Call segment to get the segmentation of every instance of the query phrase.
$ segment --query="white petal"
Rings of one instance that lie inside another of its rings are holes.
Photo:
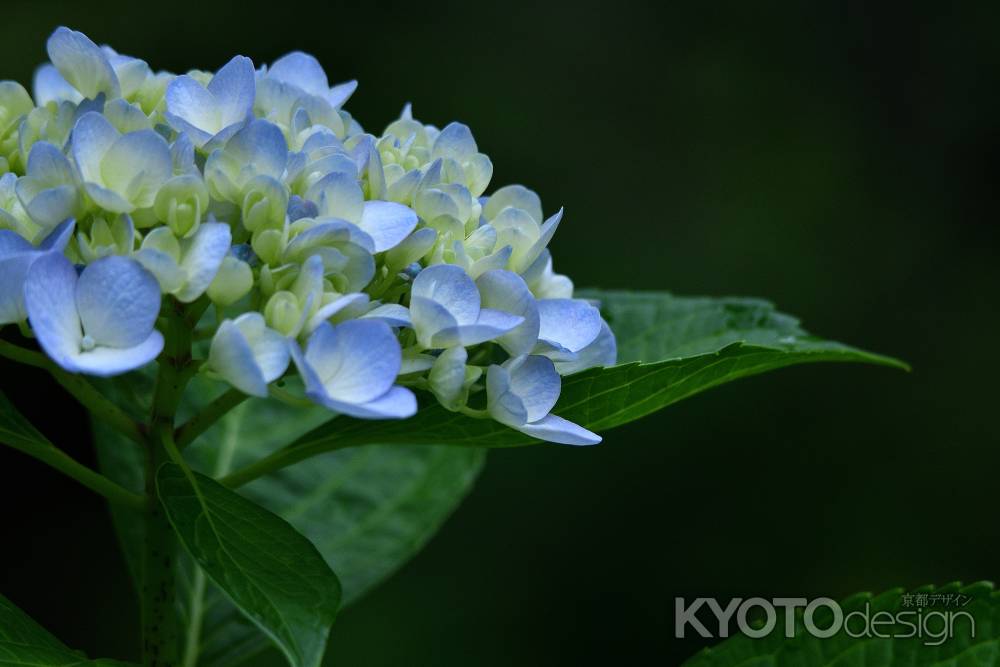
[[[85,182],[84,188],[90,197],[98,207],[114,213],[130,213],[135,210],[135,206],[120,194],[110,189],[91,182]]]
[[[338,218],[356,224],[361,220],[364,208],[364,197],[363,192],[355,179],[341,173],[331,173],[326,176],[309,188],[306,198],[316,203],[321,216]]]
[[[38,249],[43,251],[54,250],[61,253],[64,250],[72,236],[75,226],[75,220],[70,219],[65,221],[60,224],[39,244]]]
[[[290,363],[290,359],[288,339],[277,332],[263,325],[264,319],[257,313],[247,313],[236,319],[245,332],[247,328],[241,320],[258,316],[260,325],[254,328],[258,331],[248,336],[252,347],[254,356],[267,382],[271,382],[282,376]]]
[[[436,358],[431,355],[411,351],[409,352],[404,352],[400,371],[400,375],[421,372],[428,370],[432,367]]]
[[[160,290],[156,279],[138,261],[118,256],[110,256],[99,259],[87,266],[80,276],[76,286],[76,307],[85,332],[100,346],[127,348],[142,344],[150,335],[160,310]]]
[[[122,97],[130,97],[139,90],[142,85],[151,74],[150,66],[140,59],[117,53],[107,45],[102,47],[119,81]]]
[[[416,227],[418,220],[416,213],[408,207],[397,203],[377,200],[364,202],[362,214],[358,226],[372,237],[374,241],[374,252],[382,252],[395,247],[405,239]]]
[[[510,207],[524,210],[540,225],[543,219],[541,202],[539,196],[534,192],[520,185],[510,185],[499,189],[487,200],[483,208],[483,215],[488,221],[496,218],[503,209]]]
[[[557,230],[563,215],[563,210],[561,207],[558,212],[545,221],[541,226],[537,240],[534,243],[519,260],[522,270],[528,269],[533,262],[537,259],[546,248]]]
[[[482,302],[485,307],[524,317],[523,323],[507,334],[501,337],[498,341],[512,356],[516,356],[530,353],[537,342],[540,318],[535,300],[523,279],[515,273],[504,270],[492,270],[481,275],[476,282],[482,297]]]
[[[508,266],[512,254],[512,250],[511,246],[504,246],[495,252],[472,263],[469,269],[469,274],[477,278],[489,271],[503,269]]]
[[[222,376],[225,380],[244,393],[262,398],[268,396],[267,383],[262,370],[256,360],[249,342],[235,322],[226,319],[220,324],[211,344],[208,361],[210,368]]]
[[[414,280],[412,287],[412,297],[429,300],[444,308],[454,319],[457,325],[473,324],[478,320],[481,301],[479,292],[474,282],[460,266],[441,264],[424,268]],[[414,309],[414,323],[418,320],[417,314]]]
[[[173,293],[180,289],[185,283],[186,274],[169,254],[159,249],[142,247],[133,254],[134,259],[143,265],[157,280],[163,293]]]
[[[99,184],[103,183],[101,175],[101,164],[104,156],[121,135],[103,115],[92,111],[84,114],[80,117],[73,129],[71,139],[73,157],[84,181]]]
[[[520,398],[511,391],[511,376],[507,369],[498,365],[492,365],[488,368],[486,381],[488,408],[489,413],[493,418],[501,423],[516,427],[524,424],[527,416],[526,408]]]
[[[36,105],[43,106],[52,101],[57,102],[65,100],[77,105],[84,97],[60,74],[56,67],[50,64],[44,64],[35,71],[33,82],[33,97]]]
[[[603,321],[598,310],[589,303],[581,299],[542,299],[537,302],[540,318],[539,339],[549,343],[554,346],[575,353],[583,349],[597,338],[601,331]]]
[[[24,284],[25,307],[34,333],[40,345],[57,364],[70,370],[75,370],[71,360],[80,350],[82,331],[76,305],[76,295],[77,273],[71,262],[59,253],[47,253],[33,261]]]
[[[326,101],[335,109],[339,109],[351,96],[356,90],[359,84],[355,79],[334,85],[325,96]]]
[[[352,320],[334,327],[327,324],[321,325],[309,340],[306,353],[306,359],[319,375],[329,396],[334,399],[359,404],[374,400],[389,390],[398,374],[401,364],[401,349],[395,336],[387,325],[381,322],[369,320]]]
[[[330,400],[322,381],[317,371],[306,358],[301,348],[295,340],[289,338],[288,343],[290,356],[304,382],[306,395],[312,400],[321,405],[325,405]]]
[[[255,96],[255,71],[251,60],[243,56],[235,56],[217,72],[206,88],[215,98],[222,128],[241,122],[251,115]]]
[[[352,293],[343,296],[319,308],[307,324],[306,331],[310,332],[319,326],[323,322],[328,320],[341,311],[349,307],[367,303],[369,299],[368,295],[363,293]]]
[[[39,141],[33,145],[29,154],[26,174],[47,184],[68,183],[73,183],[73,172],[70,162],[59,148],[47,141]]]
[[[554,415],[548,415],[533,423],[526,424],[515,428],[528,435],[547,441],[561,444],[574,445],[592,445],[600,443],[602,438],[596,434],[574,423]]]
[[[79,202],[79,197],[76,187],[72,185],[63,185],[47,188],[42,190],[32,197],[25,192],[29,188],[22,188],[27,182],[28,178],[22,178],[18,184],[19,195],[32,198],[22,203],[31,218],[45,228],[50,228],[71,218]]]
[[[190,173],[198,169],[195,164],[194,146],[189,136],[184,133],[180,133],[170,148],[174,172],[178,174]]]
[[[242,166],[248,167],[256,174],[263,174],[279,180],[284,172],[288,156],[288,148],[284,135],[279,127],[265,120],[255,120],[242,128],[227,142],[225,150],[239,160]]]
[[[38,254],[29,250],[17,253],[0,253],[0,326],[24,321],[27,317],[24,300],[24,289],[25,281],[32,263],[37,259]],[[0,234],[0,247],[3,246],[2,236],[6,230],[2,230]]]
[[[351,244],[361,247],[369,253],[373,252],[374,246],[374,240],[356,226],[341,220],[334,219],[321,222],[295,236],[288,244],[284,253],[285,261],[301,261],[302,257],[307,257],[318,248]]]
[[[431,159],[444,158],[453,159],[461,163],[479,151],[469,127],[461,123],[452,122],[441,131],[434,143],[431,155]]]
[[[403,387],[393,386],[386,393],[371,401],[361,404],[343,402],[335,400],[329,400],[326,404],[328,408],[357,418],[368,419],[403,419],[415,415],[417,408],[417,404],[415,396],[412,391]]]
[[[614,365],[617,360],[617,351],[616,338],[608,325],[602,322],[601,332],[595,340],[582,350],[574,360],[555,364],[560,375],[567,375],[594,367],[606,367]]]
[[[273,63],[267,72],[267,76],[295,86],[312,95],[321,96],[326,96],[329,91],[328,79],[322,67],[314,56],[298,51],[294,51],[280,58]]]
[[[539,420],[550,411],[558,399],[561,389],[561,380],[551,360],[537,355],[515,357],[503,364],[510,374],[510,391],[520,398],[526,408],[526,421],[530,423]]]
[[[428,298],[411,295],[410,306],[410,313],[412,324],[422,345],[427,348],[438,347],[447,347],[458,344],[458,324],[453,316],[443,306]],[[450,332],[449,343],[436,344],[434,339],[445,331]]]
[[[152,124],[149,118],[142,110],[140,106],[130,103],[124,99],[120,98],[104,104],[103,114],[116,129],[123,133],[134,132],[140,130],[152,130]]]
[[[34,251],[35,249],[33,245],[14,231],[4,229],[0,229],[0,258],[4,258],[16,254]]]
[[[458,344],[469,346],[495,339],[511,331],[524,322],[524,318],[500,311],[489,309],[482,309],[479,318],[476,323],[468,325],[460,325],[451,329],[445,329],[436,334],[432,338],[433,347],[447,347]]]
[[[412,327],[412,323],[408,308],[398,304],[383,304],[360,316],[360,319],[374,319],[382,321],[392,327]]]
[[[123,135],[110,147],[101,160],[101,172],[103,185],[120,195],[138,208],[146,208],[151,207],[162,184],[172,175],[172,163],[169,147],[164,139],[153,130],[142,130]]]
[[[176,294],[177,299],[185,303],[193,301],[203,294],[214,278],[231,245],[231,230],[227,223],[205,223],[200,226],[196,234],[189,241],[180,265],[186,275],[186,283]]]
[[[71,361],[73,371],[104,377],[116,375],[142,367],[155,359],[162,350],[164,342],[163,336],[159,331],[153,330],[145,340],[133,347],[123,348],[98,347],[90,351],[76,354]]]
[[[455,409],[461,397],[465,378],[466,363],[468,358],[468,354],[464,347],[454,347],[446,350],[439,355],[433,365],[428,376],[429,387],[443,406],[449,409]]]
[[[166,107],[165,118],[176,131],[188,133],[195,146],[200,147],[209,141],[222,127],[221,118],[216,99],[198,81],[187,75],[182,75],[175,78],[168,84],[165,94]]]
[[[64,79],[84,96],[92,99],[102,92],[110,99],[120,97],[120,89],[117,77],[104,52],[93,42],[82,33],[63,27],[58,27],[47,41],[47,50],[50,59]]]

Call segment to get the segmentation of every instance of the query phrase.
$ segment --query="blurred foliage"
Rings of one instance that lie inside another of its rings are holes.
[[[347,108],[376,132],[410,100],[419,119],[440,124],[455,119],[468,123],[496,166],[494,185],[520,181],[540,191],[548,212],[564,204],[567,216],[552,246],[557,268],[587,287],[667,289],[677,294],[758,295],[799,316],[811,332],[902,357],[916,369],[909,375],[877,368],[809,366],[736,383],[607,434],[602,446],[586,449],[547,446],[494,452],[472,496],[421,555],[338,621],[331,638],[330,665],[608,665],[643,656],[673,665],[710,641],[673,639],[673,596],[831,596],[939,581],[996,578],[1000,525],[983,517],[999,458],[995,403],[998,262],[995,183],[1000,45],[994,36],[1000,5],[984,2],[952,6],[845,3],[576,4],[572,8],[534,4],[293,4],[12,2],[4,3],[0,34],[0,76],[25,81],[44,56],[44,39],[58,22],[173,71],[223,62],[237,51],[264,63],[296,47],[316,54],[334,79],[358,78],[362,84]],[[0,549],[0,591],[66,643],[91,653],[126,658],[135,653],[135,607],[102,503],[18,453],[1,453],[0,498],[17,549]],[[56,442],[83,461],[94,460],[82,412],[41,376],[4,364],[4,385],[23,380],[11,397]],[[258,664],[281,665],[276,654]]]

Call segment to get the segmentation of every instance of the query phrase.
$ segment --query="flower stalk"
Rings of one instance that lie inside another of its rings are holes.
[[[157,495],[156,476],[160,466],[172,459],[167,447],[173,447],[175,417],[184,389],[197,366],[191,358],[191,327],[177,301],[169,300],[164,307],[165,330],[164,350],[160,357],[150,421],[151,436],[147,453],[145,490],[149,504],[145,520],[145,540],[143,552],[141,594],[143,667],[168,667],[178,663],[178,632],[174,611],[176,588],[175,576],[176,540]]]

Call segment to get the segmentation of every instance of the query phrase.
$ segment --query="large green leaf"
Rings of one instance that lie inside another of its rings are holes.
[[[801,613],[797,614],[794,636],[785,639],[783,610],[779,610],[775,629],[763,638],[755,639],[739,634],[699,653],[684,663],[685,667],[981,667],[1000,665],[1000,594],[987,582],[964,587],[954,583],[940,588],[925,587],[906,594],[899,588],[877,596],[858,594],[840,603],[844,616],[854,612],[867,613],[869,618],[880,612],[888,612],[879,618],[889,622],[875,626],[875,630],[888,637],[851,637],[843,630],[829,638],[817,638],[805,631]],[[951,636],[937,636],[945,626],[941,616],[929,616],[935,612],[965,612],[975,620],[975,631],[973,635],[968,617],[956,616],[948,623],[952,628]],[[822,606],[815,616],[815,625],[822,629],[830,628],[834,617]],[[852,634],[861,634],[867,623],[858,615],[851,623]],[[928,596],[923,606],[917,597],[920,593]],[[930,604],[936,594],[945,603]],[[900,612],[913,614],[902,619],[895,615]],[[901,621],[917,624],[915,629],[904,625]]]
[[[242,489],[246,495],[289,521],[315,544],[342,581],[345,606],[354,602],[417,553],[468,493],[484,462],[484,451],[437,447],[374,446],[337,452],[260,479]],[[252,462],[330,418],[330,413],[318,408],[295,408],[273,401],[253,400],[235,409],[194,444],[187,454],[196,466],[217,476]],[[198,572],[186,571],[182,584],[185,619],[189,628],[200,622],[198,649],[200,664],[221,667],[236,665],[267,647],[257,631],[245,624],[230,604],[199,583]]]
[[[599,432],[637,419],[680,400],[725,383],[791,365],[814,362],[859,362],[906,368],[903,362],[838,343],[819,339],[805,332],[794,318],[775,311],[771,304],[757,299],[680,298],[664,293],[603,292],[592,290],[582,294],[599,301],[619,344],[619,366],[593,369],[564,378],[560,398],[553,413]],[[490,420],[474,420],[434,404],[425,407],[413,418],[398,422],[383,421],[373,424],[346,419],[329,422],[307,434],[291,445],[297,456],[309,456],[322,451],[366,443],[444,444],[479,447],[512,447],[540,442]]]
[[[107,659],[89,660],[80,652],[71,650],[24,613],[6,598],[0,594],[0,664],[14,667],[18,666],[31,667],[128,667],[127,663]]]
[[[399,422],[372,422],[341,418],[330,420],[327,412],[254,399],[233,411],[186,452],[193,464],[205,474],[220,477],[296,441],[295,453],[302,456],[356,444],[380,443],[332,452],[255,481],[240,491],[288,520],[315,543],[342,580],[345,604],[350,604],[415,554],[466,495],[483,462],[483,448],[450,445],[511,446],[538,442],[492,422],[471,419],[428,405],[414,418]],[[618,338],[620,367],[584,372],[564,379],[562,395],[556,413],[600,431],[624,423],[718,384],[792,364],[817,361],[851,361],[903,366],[894,360],[811,337],[791,318],[758,299],[681,298],[661,293],[589,292],[580,295],[598,299]],[[180,608],[191,645],[200,657],[199,664],[225,667],[238,664],[268,644],[190,564],[182,572]],[[109,475],[128,485],[138,483],[139,470],[120,438],[97,424],[102,464]],[[189,412],[208,401],[217,390],[197,382]],[[127,389],[119,401],[148,394],[148,387]],[[124,535],[134,524],[119,518],[119,529]]]
[[[285,519],[314,543],[342,581],[344,607],[358,599],[417,553],[468,493],[484,462],[485,451],[442,447],[379,446],[333,453],[258,480],[240,491]],[[233,410],[184,452],[194,466],[203,473],[218,477],[258,459],[332,418],[330,413],[320,408],[294,408],[272,400],[253,399]],[[239,664],[269,646],[267,639],[221,594],[187,558],[182,558],[179,576],[179,612],[190,650],[200,664],[221,667]],[[94,424],[102,470],[128,488],[141,489],[142,464],[127,441],[99,423]],[[137,397],[146,397],[151,389],[148,377],[132,374],[101,387],[119,402],[126,402],[137,416],[149,408],[132,403]],[[115,523],[130,558],[138,558],[136,548],[142,537],[142,522],[129,510],[116,510]],[[192,383],[185,412],[189,414],[206,403],[219,391],[219,384],[200,379]]]
[[[182,544],[210,579],[227,594],[237,607],[274,641],[294,667],[316,667],[322,660],[328,634],[340,605],[341,589],[336,576],[312,544],[281,518],[203,475],[186,471],[176,464],[164,464],[157,473],[157,491],[169,520]]]

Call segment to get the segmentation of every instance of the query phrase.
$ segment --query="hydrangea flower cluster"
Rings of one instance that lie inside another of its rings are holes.
[[[485,197],[493,167],[465,125],[453,122],[440,130],[413,119],[409,104],[379,137],[368,133],[342,107],[357,87],[353,81],[332,86],[315,57],[295,51],[262,68],[238,55],[214,73],[194,71],[175,77],[61,26],[47,41],[50,62],[37,70],[31,95],[18,82],[0,81],[0,323],[19,324],[61,368],[107,377],[139,368],[155,360],[165,345],[159,315],[165,301],[214,304],[197,325],[210,343],[203,371],[247,394],[265,397],[281,377],[298,374],[308,399],[335,412],[365,419],[407,418],[418,410],[413,388],[430,392],[445,408],[495,420],[537,438],[568,444],[594,444],[600,437],[550,413],[560,394],[561,375],[616,362],[615,339],[594,304],[573,297],[573,282],[554,272],[548,246],[562,218],[562,210],[546,218],[538,195],[519,184],[502,187]]]

